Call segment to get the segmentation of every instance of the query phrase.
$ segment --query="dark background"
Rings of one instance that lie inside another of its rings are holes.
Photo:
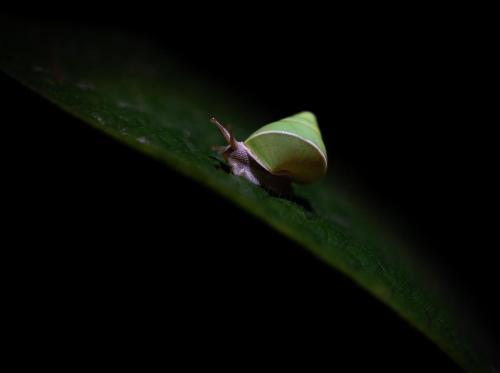
[[[23,258],[33,265],[36,281],[24,278],[34,297],[44,291],[39,303],[51,305],[63,295],[70,313],[90,315],[81,332],[102,324],[127,341],[135,332],[153,341],[161,329],[162,343],[173,342],[180,357],[192,348],[202,362],[231,365],[261,364],[269,354],[277,364],[345,364],[350,372],[377,366],[387,371],[455,371],[455,367],[436,347],[349,281],[279,235],[210,192],[85,127],[2,75],[0,79],[7,115],[22,125],[22,143],[30,148],[22,151],[17,141],[5,140],[17,150],[7,158],[14,177],[7,179],[16,197],[7,197],[17,205],[14,221],[30,228],[17,236],[19,248],[28,247]],[[123,5],[119,10],[81,6],[40,17],[32,13],[26,19],[84,27],[116,28],[151,40],[186,64],[220,82],[235,94],[254,101],[279,118],[301,110],[311,110],[318,116],[331,161],[355,195],[362,195],[367,207],[394,225],[399,235],[417,244],[424,256],[437,263],[494,337],[497,333],[496,219],[493,214],[494,168],[493,130],[486,114],[491,104],[488,93],[487,52],[471,31],[473,14],[458,19],[450,12],[383,9],[303,8],[271,9],[270,5],[241,4],[233,9],[190,4],[183,9],[143,9]]]

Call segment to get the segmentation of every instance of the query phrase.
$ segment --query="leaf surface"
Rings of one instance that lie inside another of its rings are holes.
[[[90,31],[66,32],[55,29],[36,29],[2,21],[0,41],[0,69],[76,117],[122,142],[163,162],[167,165],[212,189],[299,243],[336,269],[342,272],[394,310],[437,344],[466,370],[472,372],[492,372],[491,361],[473,330],[465,327],[469,322],[446,295],[446,291],[433,285],[436,279],[416,257],[415,253],[388,239],[370,224],[346,199],[334,170],[330,170],[328,177],[316,185],[297,187],[298,200],[292,201],[274,196],[240,178],[229,175],[220,166],[220,162],[211,150],[212,145],[224,145],[219,132],[208,120],[214,114],[225,123],[231,123],[237,137],[243,139],[263,125],[279,119],[270,117],[250,103],[243,102],[222,89],[218,84],[179,65],[160,49],[141,40],[112,33]]]

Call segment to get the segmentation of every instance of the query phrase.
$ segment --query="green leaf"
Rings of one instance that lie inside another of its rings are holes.
[[[215,114],[226,123],[232,123],[237,137],[243,139],[263,125],[278,119],[270,117],[253,106],[222,90],[218,85],[176,63],[161,51],[143,41],[110,33],[86,32],[70,33],[57,30],[21,27],[2,20],[0,39],[0,69],[78,118],[118,140],[165,163],[169,166],[214,190],[252,214],[263,220],[283,234],[296,241],[335,268],[348,276],[407,320],[437,344],[466,370],[472,372],[492,372],[492,360],[477,333],[472,329],[470,320],[465,319],[443,289],[433,284],[439,283],[437,275],[425,269],[412,251],[395,243],[377,230],[351,205],[340,187],[341,182],[331,170],[328,177],[318,184],[296,188],[299,198],[308,202],[312,209],[305,209],[302,204],[276,197],[242,179],[229,175],[219,167],[210,146],[224,144],[216,127],[209,123],[210,116]]]

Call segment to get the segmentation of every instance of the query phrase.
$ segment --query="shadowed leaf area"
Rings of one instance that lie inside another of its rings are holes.
[[[93,221],[104,233],[121,225],[126,230],[107,235],[110,241],[95,243],[68,222],[62,228],[84,247],[71,254],[89,263],[102,254],[102,267],[94,268],[102,277],[108,267],[134,262],[134,252],[120,247],[129,241],[139,248],[158,245],[151,240],[164,235],[165,242],[169,241],[168,231],[189,226],[186,237],[158,263],[151,263],[139,255],[138,266],[153,266],[148,278],[154,289],[133,289],[136,281],[124,267],[117,272],[128,277],[127,288],[136,298],[143,293],[145,306],[154,308],[159,305],[151,297],[164,298],[166,294],[156,294],[160,283],[169,283],[166,293],[193,306],[188,310],[170,309],[176,319],[182,312],[193,320],[186,328],[185,339],[178,344],[188,343],[190,332],[206,335],[196,343],[210,344],[210,335],[220,333],[222,320],[246,327],[236,332],[258,338],[259,327],[251,318],[241,321],[235,315],[243,308],[253,315],[268,314],[274,329],[260,344],[272,348],[272,338],[279,338],[281,342],[296,335],[312,338],[311,330],[320,331],[321,339],[334,340],[337,327],[345,350],[355,350],[359,344],[377,344],[376,337],[358,340],[358,330],[370,329],[383,339],[384,327],[392,319],[373,319],[362,310],[388,306],[437,345],[465,370],[471,372],[494,372],[493,359],[479,332],[440,279],[414,251],[391,239],[351,204],[334,169],[320,183],[295,187],[296,197],[289,199],[270,194],[242,179],[230,175],[221,158],[211,151],[212,145],[223,145],[224,140],[208,119],[213,115],[230,124],[238,139],[243,139],[263,125],[279,119],[225,91],[218,83],[185,68],[162,49],[143,40],[110,32],[63,30],[22,26],[2,21],[0,41],[0,70],[63,110],[51,108],[60,121],[78,128],[92,149],[106,149],[113,159],[97,159],[64,125],[56,128],[66,136],[62,149],[78,160],[65,171],[65,185],[60,185],[60,191],[39,192],[33,199],[62,195],[76,185],[90,193],[66,196],[69,205],[57,211],[62,217],[76,211],[93,215]],[[259,294],[251,294],[258,281],[255,271],[265,279],[271,278],[286,250],[287,284],[275,278],[263,301]],[[365,298],[354,318],[355,326],[342,325],[349,316],[342,304],[349,295],[342,289],[352,281],[359,285],[355,297]],[[129,208],[140,215],[154,204],[157,216],[143,216],[152,236],[138,236],[125,217]],[[95,194],[111,210],[123,212],[124,219],[109,225],[105,211],[91,211]],[[179,272],[172,263],[191,266],[188,274],[198,273],[202,279],[184,278],[180,281],[190,290],[177,295]],[[307,322],[301,324],[287,315],[287,308],[310,308]],[[220,236],[220,247],[201,249],[197,235]],[[38,183],[51,177],[51,170],[33,157],[39,171],[32,181]],[[228,296],[224,289],[232,294],[231,306],[217,311],[206,306]],[[342,355],[341,349],[330,351],[327,342],[321,346],[313,344],[319,357]],[[50,152],[50,145],[46,154],[39,153],[46,165],[65,155]],[[217,261],[227,266],[223,276],[203,264]],[[43,211],[50,210],[50,199],[45,199],[35,216],[43,218]],[[395,359],[389,356],[371,357],[374,366],[384,366],[384,359]],[[123,185],[133,185],[142,195],[130,196]],[[111,298],[122,295],[122,287],[113,288],[109,279]],[[235,230],[241,225],[248,227],[237,234],[224,234],[225,227]],[[319,284],[328,282],[332,275],[339,286],[333,289]],[[234,358],[251,359],[241,351],[230,349]],[[239,288],[228,290],[228,283],[243,278]],[[226,328],[222,337],[228,340],[239,339]],[[418,360],[418,353],[409,350],[404,358]],[[274,253],[267,262],[262,260],[264,249]],[[287,354],[301,355],[290,342]],[[311,278],[307,269],[314,264],[319,269]],[[44,129],[29,127],[34,137]],[[334,315],[326,303],[337,302]],[[257,218],[238,215],[240,208]],[[220,231],[212,224],[211,219],[221,221]],[[365,297],[362,288],[375,297]],[[111,250],[100,252],[102,244]],[[152,262],[159,257],[151,251]],[[164,189],[164,198],[152,198],[161,194]],[[86,287],[83,279],[77,288]],[[234,250],[246,250],[244,256]],[[302,304],[293,304],[296,296]],[[280,299],[286,306],[277,307]],[[84,169],[89,163],[96,168]],[[261,234],[267,242],[258,241]],[[314,255],[303,255],[305,249]],[[233,242],[236,236],[243,243]],[[151,179],[150,174],[162,175]],[[281,234],[270,234],[273,229]]]

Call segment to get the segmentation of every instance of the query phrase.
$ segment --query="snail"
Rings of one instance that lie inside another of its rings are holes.
[[[228,144],[224,146],[216,146],[212,149],[223,155],[230,169],[232,174],[243,177],[252,183],[279,194],[292,194],[291,182],[302,183],[311,183],[317,181],[327,172],[327,158],[326,149],[314,114],[310,112],[302,112],[297,114],[263,126],[244,141],[237,141],[227,126],[222,125],[216,118],[211,118],[211,122],[217,126]]]

